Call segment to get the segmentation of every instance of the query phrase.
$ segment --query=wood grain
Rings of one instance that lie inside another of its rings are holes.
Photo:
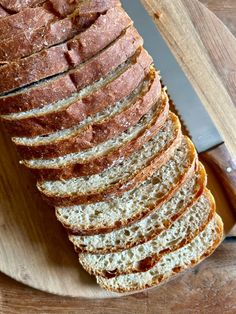
[[[236,49],[235,38],[217,18],[207,9],[201,4],[194,0],[161,0],[157,1],[149,0],[143,0],[144,5],[149,12],[154,18],[157,11],[161,18],[155,19],[159,29],[165,38],[170,48],[192,83],[203,103],[217,125],[229,148],[234,155],[236,155],[236,134],[235,130],[236,122],[236,108],[232,100],[236,89],[235,86],[236,79],[235,75],[236,65]],[[225,69],[231,73],[230,78],[226,76],[227,81],[233,82],[226,84],[219,73]],[[226,85],[232,87],[227,89]]]
[[[228,241],[219,247],[213,256],[193,270],[189,271],[179,278],[173,280],[165,285],[141,294],[125,297],[121,299],[97,300],[83,300],[76,298],[64,298],[47,294],[39,291],[34,290],[10,279],[3,275],[0,278],[1,295],[0,300],[0,307],[1,313],[8,314],[50,314],[54,313],[59,314],[75,314],[79,313],[90,314],[173,314],[234,314],[236,311],[236,270],[235,263],[236,257],[235,242]]]
[[[236,35],[236,8],[235,10],[236,5],[235,0],[201,0],[199,1],[203,4],[217,16],[228,28],[232,33],[235,37]]]
[[[217,177],[218,181],[222,183],[222,186],[227,197],[236,216],[236,158],[232,157],[229,152],[225,144],[224,143],[212,149],[207,151],[200,154],[200,157],[207,162],[209,166],[211,166],[213,170]]]
[[[106,313],[185,313],[236,313],[236,291],[236,269],[235,265],[236,251],[236,243],[232,241],[221,246],[213,257],[202,263],[199,267],[162,287],[140,294],[119,299],[101,300],[86,300],[57,297],[31,289],[15,282],[4,275],[0,276],[0,313]],[[213,115],[222,130],[231,150],[235,152],[235,133],[231,131],[235,125],[235,115],[231,93],[228,86],[235,86],[235,75],[230,78],[227,74],[223,80],[219,72],[232,67],[231,59],[224,52],[220,65],[215,62],[215,51],[206,47],[208,43],[207,39],[202,39],[200,31],[195,28],[196,21],[206,27],[209,37],[216,33],[220,35],[220,49],[223,45],[225,50],[233,51],[235,43],[234,39],[222,25],[213,15],[209,20],[199,16],[199,11],[195,12],[196,7],[207,16],[209,12],[194,0],[171,1],[167,0],[158,1],[154,0],[145,0],[147,6],[162,9],[160,18],[156,21],[162,26],[162,31],[170,45],[175,51],[177,57],[210,112],[214,112]],[[33,240],[33,250],[46,253],[46,258],[59,268],[61,263],[63,263],[61,250],[65,249],[68,254],[73,254],[70,246],[66,249],[67,243],[64,237],[60,246],[54,254],[48,252],[46,248],[41,247],[42,243]],[[29,218],[33,211],[35,218],[31,225],[34,236],[43,220],[43,210],[47,209],[38,197],[38,204],[33,208],[27,208],[25,216]],[[63,231],[57,223],[48,221],[43,229],[51,228],[50,241],[54,242],[56,235],[52,233],[56,224],[58,233],[63,236]],[[18,174],[22,173],[22,177],[16,185],[20,192],[22,183],[29,174],[23,174],[20,169]],[[7,228],[1,212],[0,221],[1,229]],[[191,45],[196,38],[201,48],[195,51],[196,46]],[[183,21],[175,18],[183,9]],[[215,90],[215,86],[220,86],[216,94],[210,94]],[[207,77],[203,67],[210,63],[210,67],[206,67]],[[225,111],[224,115],[217,118],[217,114]],[[18,225],[18,233],[25,227]],[[189,30],[186,21],[192,21]],[[209,1],[208,5],[214,6],[213,1]],[[222,100],[226,94],[226,105]],[[224,43],[230,41],[230,48]],[[38,208],[42,209],[38,213],[34,213]],[[23,238],[28,239],[27,231]],[[193,56],[189,55],[189,51],[194,52]],[[26,276],[23,268],[21,275]],[[218,95],[222,93],[218,103]],[[204,81],[211,78],[212,82]],[[203,56],[200,56],[200,51],[203,51]],[[8,214],[11,209],[12,204],[8,209]],[[235,4],[231,0],[232,7]],[[77,262],[75,256],[73,262]],[[54,214],[50,213],[51,219]],[[167,26],[163,25],[165,20]],[[198,75],[198,65],[200,73]],[[219,106],[223,106],[220,111]],[[26,182],[31,182],[31,178]]]

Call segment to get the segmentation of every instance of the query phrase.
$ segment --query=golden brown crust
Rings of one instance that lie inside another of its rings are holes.
[[[182,140],[182,135],[180,127],[176,131],[175,135],[168,147],[163,148],[163,150],[157,154],[152,157],[144,168],[136,173],[134,173],[128,178],[121,180],[116,183],[86,194],[79,193],[71,195],[68,194],[63,196],[50,195],[49,193],[41,188],[40,181],[37,185],[39,191],[43,194],[44,198],[54,205],[59,206],[63,206],[79,204],[86,204],[106,200],[110,199],[114,195],[118,196],[136,187],[155,171],[157,168],[166,163],[173,153],[176,147]],[[197,158],[195,149],[189,140],[189,146],[191,151],[193,151],[192,155],[192,159],[190,163],[195,163]],[[149,129],[151,132],[153,125]]]
[[[217,233],[218,235],[214,242],[214,243],[205,253],[200,256],[197,260],[191,261],[191,264],[187,265],[184,268],[178,267],[174,269],[173,270],[171,277],[160,276],[155,278],[151,284],[149,284],[141,286],[133,287],[125,289],[112,289],[112,287],[106,285],[100,282],[101,287],[109,291],[121,293],[132,292],[136,291],[142,292],[140,291],[147,289],[155,287],[153,286],[158,286],[162,283],[174,278],[177,274],[184,271],[184,270],[192,268],[214,253],[214,252],[221,242],[223,237],[223,223],[220,217],[216,214],[216,216],[218,227]]]
[[[10,15],[0,4],[0,19],[6,17]]]
[[[55,13],[55,18],[50,21],[46,21],[45,25],[41,24],[39,28],[24,27],[23,21],[21,25],[17,24],[17,28],[21,27],[21,32],[15,34],[15,28],[13,23],[12,28],[12,34],[4,40],[0,42],[0,63],[4,63],[28,56],[45,48],[53,45],[58,44],[70,39],[75,35],[89,27],[96,19],[100,14],[104,14],[107,10],[120,5],[120,1],[116,0],[111,1],[107,0],[99,1],[93,0],[89,2],[85,1],[78,3],[74,1],[70,11],[71,11],[69,16],[61,15],[63,16],[59,19],[57,10],[51,6],[51,9],[48,0],[40,10],[44,10],[53,11],[50,13]],[[42,3],[42,0],[36,1],[27,1],[24,3],[18,1],[12,4],[8,3],[7,7],[12,11],[20,11],[26,7],[35,6]],[[32,15],[32,19],[35,13],[34,9],[28,10],[25,12]],[[69,2],[65,0],[62,0],[61,5],[65,6]],[[3,8],[0,7],[0,15],[6,12]],[[0,5],[2,3],[7,4],[5,1],[0,1]],[[17,18],[17,14],[14,18]]]
[[[55,21],[57,18],[53,12],[49,12],[46,8],[42,7],[37,7],[35,8],[27,8],[19,13],[18,14],[10,15],[0,20],[0,41],[5,40],[10,37],[14,34],[15,35],[25,31],[30,28],[31,30],[42,27],[51,22]]]
[[[90,60],[77,68],[66,73],[53,80],[50,80],[43,84],[22,91],[22,92],[3,97],[0,97],[0,114],[6,115],[11,113],[27,111],[36,108],[42,107],[48,104],[56,102],[60,100],[65,99],[90,84],[100,79],[127,59],[132,56],[137,48],[143,44],[143,40],[142,39],[134,27],[130,27],[124,31],[118,39],[110,46]]]
[[[140,61],[132,65],[122,74],[117,78],[99,90],[79,100],[74,102],[66,109],[61,113],[61,123],[64,119],[64,125],[66,124],[66,120],[73,121],[80,120],[92,115],[104,109],[110,105],[125,98],[136,89],[149,71],[151,60],[143,49],[143,53],[140,57]],[[76,152],[90,148],[96,144],[96,142],[93,143],[91,137],[90,126],[86,127],[82,139],[78,133],[70,135],[61,139],[60,138],[50,143],[31,146],[15,143],[17,144],[17,148],[23,159],[40,158],[51,158],[66,155],[66,154]],[[59,122],[59,114],[56,116]],[[98,135],[97,139],[99,139]]]
[[[0,93],[4,93],[38,81],[43,79],[63,72],[82,63],[93,56],[108,45],[120,35],[123,30],[131,24],[131,20],[122,8],[117,7],[107,11],[105,15],[100,15],[93,25],[85,31],[67,42],[32,55],[19,61],[10,63],[1,67],[0,76],[1,85],[0,86]],[[99,35],[100,41],[96,40]]]
[[[46,2],[46,0],[0,0],[0,5],[6,10],[12,14],[19,12],[27,8],[31,7],[35,7],[40,5],[44,3],[42,2]],[[68,0],[63,0],[66,1]]]
[[[119,113],[108,119],[107,118],[98,123],[92,123],[83,131],[76,137],[77,141],[86,141],[89,147],[95,146],[117,136],[137,123],[151,108],[160,96],[161,92],[161,86],[157,72],[155,77],[154,77],[149,89],[144,95],[140,95],[130,106]],[[98,158],[94,158],[88,165],[80,162],[72,162],[64,166],[57,166],[56,164],[50,168],[32,168],[27,161],[21,161],[25,166],[30,168],[39,180],[48,180],[67,179],[72,177],[85,176],[101,172],[114,163],[114,162],[117,157],[114,151],[110,158],[102,162],[102,160],[105,156]],[[131,149],[127,153],[131,155],[132,151]],[[161,109],[160,111],[160,117],[161,115]]]
[[[92,14],[95,12],[99,12],[99,13],[103,12],[105,7],[109,10],[110,7],[121,6],[121,4],[119,0],[93,0],[87,1],[75,0],[71,1],[59,0],[48,0],[52,5],[54,9],[59,15],[64,16],[71,14],[77,8],[81,15],[85,15]]]
[[[195,163],[191,164],[187,170],[179,179],[178,183],[172,187],[170,191],[168,191],[168,195],[164,195],[163,197],[158,200],[154,206],[147,207],[141,212],[140,212],[128,219],[117,222],[112,226],[110,227],[105,226],[101,226],[94,228],[79,229],[65,223],[60,217],[59,213],[57,213],[57,207],[56,210],[56,214],[57,218],[68,231],[71,235],[95,235],[95,234],[111,232],[113,231],[130,225],[141,220],[151,214],[165,203],[170,200],[173,195],[185,184],[187,180],[191,179],[197,169],[198,169],[199,165],[198,159],[196,158]],[[201,195],[205,185],[206,185],[206,181],[203,185],[199,190],[199,194]],[[205,176],[205,171],[202,171],[202,176]],[[173,221],[179,217],[173,217],[172,219]],[[206,176],[205,179],[206,180]]]
[[[43,49],[49,47],[53,45],[59,44],[70,39],[74,36],[83,31],[87,28],[92,25],[98,17],[98,14],[94,14],[89,16],[81,17],[78,15],[74,17],[69,17],[62,20],[56,20],[42,27],[33,30],[31,29],[25,30],[25,31],[15,35],[13,35],[5,40],[0,42],[0,64],[8,63],[21,58],[26,57]]]
[[[200,164],[198,169],[199,175],[198,182],[197,180],[195,193],[192,200],[188,203],[187,203],[185,207],[182,207],[178,213],[174,215],[164,222],[163,227],[153,230],[146,235],[126,244],[125,248],[119,244],[114,247],[106,249],[101,249],[90,251],[86,250],[86,248],[77,246],[75,241],[73,241],[73,235],[89,235],[87,236],[103,233],[108,233],[116,230],[122,228],[126,227],[135,223],[156,212],[161,206],[164,202],[160,204],[158,200],[157,205],[150,208],[150,212],[140,219],[138,220],[133,219],[133,217],[130,219],[128,224],[123,223],[120,227],[114,226],[109,227],[111,228],[98,228],[94,230],[85,230],[87,231],[82,233],[74,232],[73,228],[67,226],[68,231],[72,236],[70,239],[74,245],[77,253],[97,253],[99,254],[116,252],[131,248],[133,247],[151,240],[165,230],[169,229],[174,222],[181,218],[184,213],[191,207],[195,204],[202,194],[206,186],[207,179],[206,174],[204,167]],[[185,182],[177,183],[177,190],[175,193],[179,191]],[[62,218],[61,220],[59,216],[56,212],[57,219],[66,227],[63,223]],[[170,198],[169,194],[166,198],[166,203]],[[170,193],[173,194],[171,189]]]
[[[21,119],[13,120],[3,116],[4,122],[10,134],[14,136],[34,136],[45,135],[63,129],[69,128],[77,124],[88,116],[96,113],[127,96],[137,87],[145,76],[149,71],[152,59],[144,49],[139,48],[136,54],[129,45],[128,53],[135,53],[131,59],[131,63],[126,72],[121,74],[97,90],[96,89],[88,95],[82,98],[79,98],[61,109],[47,114]],[[77,77],[74,75],[72,79],[76,87],[93,78],[92,76],[87,79],[88,75],[84,74],[89,70],[93,71],[89,62],[88,65],[81,69],[80,74],[77,70]],[[124,54],[120,53],[118,61],[114,59],[114,65],[117,66],[126,61],[129,56],[123,49]],[[101,72],[94,74],[95,78],[102,76]],[[84,76],[81,82],[77,84],[82,73]],[[130,82],[131,75],[132,73],[132,82]],[[111,67],[109,71],[114,70]],[[134,50],[136,47],[132,46]],[[104,66],[104,73],[106,69]],[[107,66],[107,72],[109,70]],[[95,62],[92,63],[94,66]]]
[[[206,218],[202,225],[201,224],[195,233],[191,234],[180,243],[176,245],[175,243],[172,248],[173,249],[168,248],[156,254],[154,253],[150,256],[144,259],[138,263],[133,267],[131,266],[124,271],[120,271],[117,269],[112,272],[102,271],[97,271],[87,265],[87,263],[82,261],[84,259],[78,259],[83,267],[89,274],[97,276],[101,276],[109,279],[120,275],[124,275],[134,273],[140,273],[145,272],[149,270],[155,266],[164,255],[171,253],[179,249],[188,244],[196,238],[207,226],[213,218],[215,214],[216,204],[215,206],[215,201],[212,195],[208,189],[204,189],[204,195],[208,198],[211,205],[210,213]]]

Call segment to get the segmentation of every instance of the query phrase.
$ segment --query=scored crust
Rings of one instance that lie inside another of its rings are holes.
[[[35,8],[27,8],[17,14],[9,15],[4,18],[0,20],[0,41],[6,40],[12,36],[23,32],[29,29],[33,30],[44,26],[49,23],[55,21],[57,18],[54,13],[49,11],[43,7],[37,7]]]
[[[31,7],[35,7],[41,5],[48,0],[0,0],[0,4],[2,7],[3,8],[9,12],[9,14],[15,14],[27,8]]]
[[[37,28],[32,31],[32,29],[25,30],[24,32],[13,34],[11,37],[1,41],[0,58],[0,64],[16,61],[21,58],[30,56],[31,54],[39,52],[41,50],[66,41],[72,38],[92,25],[98,17],[98,14],[94,14],[90,16],[85,17],[81,17],[75,14],[74,16],[68,17],[64,19],[54,20],[43,27]]]
[[[48,0],[52,5],[54,10],[59,14],[62,16],[65,16],[71,14],[76,8],[80,13],[82,15],[87,15],[92,14],[95,12],[99,12],[99,13],[103,11],[105,6],[109,9],[111,7],[117,6],[121,6],[121,2],[118,0],[93,0],[83,2],[80,0],[76,0],[70,1],[66,0]]]
[[[6,63],[13,60],[28,56],[43,49],[63,42],[70,39],[75,35],[89,27],[97,18],[100,14],[104,14],[107,10],[120,5],[119,1],[112,0],[114,1],[107,0],[99,1],[93,0],[82,5],[82,9],[80,11],[81,3],[74,6],[74,10],[69,16],[58,18],[57,13],[55,17],[52,21],[48,21],[45,25],[40,25],[39,28],[32,27],[25,28],[23,21],[21,26],[17,25],[18,28],[21,27],[21,32],[15,34],[15,28],[13,23],[12,28],[12,35],[1,41],[0,58],[0,63]],[[48,10],[54,14],[55,9],[48,6]],[[35,13],[34,9],[29,10],[32,14],[32,19]],[[65,6],[69,1],[63,0]],[[33,5],[33,3],[28,3],[27,6]],[[40,9],[44,11],[45,4],[44,7]],[[17,18],[16,14],[13,19]],[[34,2],[34,6],[37,4]],[[3,12],[5,12],[3,8]]]
[[[127,178],[122,179],[115,183],[96,190],[94,190],[88,193],[83,193],[67,194],[59,196],[52,194],[43,188],[43,183],[38,182],[37,186],[39,190],[43,195],[45,199],[57,206],[65,205],[84,204],[106,200],[107,200],[115,195],[121,195],[125,192],[130,190],[136,187],[148,177],[155,171],[157,167],[161,167],[171,156],[175,150],[176,147],[181,143],[182,139],[182,135],[180,125],[175,130],[175,135],[168,145],[161,150],[161,151],[151,158],[143,168]],[[196,158],[196,152],[194,147],[190,140],[189,141],[186,137],[186,141],[190,151],[192,152],[191,156],[192,158],[191,163],[195,164]],[[150,126],[149,131],[154,126]]]
[[[96,83],[85,95],[76,97],[74,95],[71,100],[67,100],[67,105],[57,109],[52,108],[50,112],[46,113],[42,113],[39,115],[33,114],[29,117],[25,116],[20,119],[14,119],[9,116],[2,116],[10,134],[18,137],[23,136],[28,136],[30,137],[49,134],[59,130],[69,128],[77,124],[88,116],[90,116],[104,109],[113,103],[119,101],[124,97],[128,96],[137,86],[149,71],[152,59],[144,49],[140,48],[128,61],[124,58],[127,56],[122,56],[123,61],[127,61],[129,64],[123,63],[114,71],[109,72],[108,77],[110,77],[106,83],[106,77],[102,86],[96,87]],[[132,73],[132,83],[130,79]],[[82,95],[84,90],[81,90]]]
[[[80,64],[93,56],[108,45],[120,35],[122,31],[132,24],[131,20],[122,8],[117,7],[109,10],[104,15],[100,15],[96,21],[86,30],[67,42],[50,48],[37,53],[25,58],[21,59],[16,62],[10,63],[1,67],[0,75],[0,79],[2,83],[0,86],[0,93],[9,92],[13,90],[49,77],[63,72]],[[100,41],[96,40],[99,35]]]
[[[133,64],[123,73],[116,79],[112,81],[101,89],[71,104],[61,115],[62,119],[65,118],[65,124],[66,122],[66,116],[68,113],[68,120],[74,118],[75,123],[77,118],[81,121],[81,118],[85,118],[105,109],[114,103],[120,101],[126,97],[136,89],[150,70],[151,59],[144,51],[140,57],[140,62]],[[39,158],[51,158],[64,155],[68,153],[77,152],[90,147],[90,144],[83,139],[77,138],[75,134],[74,137],[66,136],[42,143],[38,139],[35,145],[29,145],[29,143],[23,143],[22,138],[13,138],[13,142],[15,143],[20,154],[24,159]],[[55,116],[59,118],[59,113]]]
[[[51,104],[63,99],[65,99],[92,83],[100,79],[114,69],[120,64],[133,55],[137,48],[143,44],[143,40],[135,28],[131,26],[121,33],[119,37],[106,48],[89,60],[73,70],[71,70],[65,74],[60,75],[54,79],[48,80],[45,83],[37,84],[32,87],[26,89],[24,88],[19,92],[6,96],[0,97],[0,114],[7,115],[12,113],[28,111],[32,109],[39,108],[51,103]]]
[[[117,136],[129,128],[135,125],[151,108],[160,96],[161,92],[161,87],[158,75],[154,73],[150,73],[150,75],[154,74],[154,77],[146,93],[142,95],[140,94],[136,100],[129,106],[117,114],[109,118],[104,118],[104,120],[90,124],[76,136],[76,142],[81,143],[81,147],[85,148],[87,143],[90,148]],[[49,167],[39,166],[34,166],[26,160],[22,160],[22,164],[31,169],[38,179],[43,180],[50,180],[65,179],[73,177],[89,175],[101,172],[107,168],[110,165],[114,163],[115,158],[119,158],[120,154],[118,154],[113,151],[109,158],[102,156],[95,158],[89,164],[83,164],[79,162],[72,162],[62,166],[54,165]],[[164,114],[168,109],[168,103],[163,105],[164,110],[160,110],[160,119],[162,114]],[[133,152],[130,148],[124,156],[127,156]],[[133,149],[137,146],[133,144]],[[103,157],[106,159],[102,161]]]

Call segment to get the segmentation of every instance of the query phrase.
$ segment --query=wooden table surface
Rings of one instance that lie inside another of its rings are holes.
[[[159,288],[159,292],[152,290],[140,294],[119,299],[101,300],[87,300],[59,297],[44,293],[30,288],[18,283],[4,275],[0,274],[0,314],[8,314],[22,313],[26,314],[37,313],[66,313],[70,314],[79,313],[108,314],[112,313],[147,314],[189,313],[193,314],[197,313],[232,314],[236,312],[236,242],[234,237],[226,239],[216,252],[213,258],[209,259],[194,270],[195,277],[190,271],[180,278],[181,284],[176,285],[176,281],[171,282]],[[220,18],[228,27],[236,37],[236,0],[199,0],[204,4]],[[236,84],[236,76],[235,71],[233,76],[226,77],[226,87],[228,83],[235,88]],[[196,288],[191,292],[189,289],[190,286]],[[164,296],[168,294],[168,299]]]

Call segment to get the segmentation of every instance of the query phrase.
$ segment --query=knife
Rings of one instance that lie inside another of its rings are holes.
[[[236,211],[236,160],[232,157],[214,123],[201,102],[201,101],[171,51],[162,37],[155,24],[139,0],[121,0],[123,6],[134,22],[135,26],[144,39],[145,47],[151,55],[158,69],[160,69],[163,79],[168,88],[168,93],[170,94],[176,109],[195,145],[200,157],[213,169],[219,180],[223,188],[232,207]]]

